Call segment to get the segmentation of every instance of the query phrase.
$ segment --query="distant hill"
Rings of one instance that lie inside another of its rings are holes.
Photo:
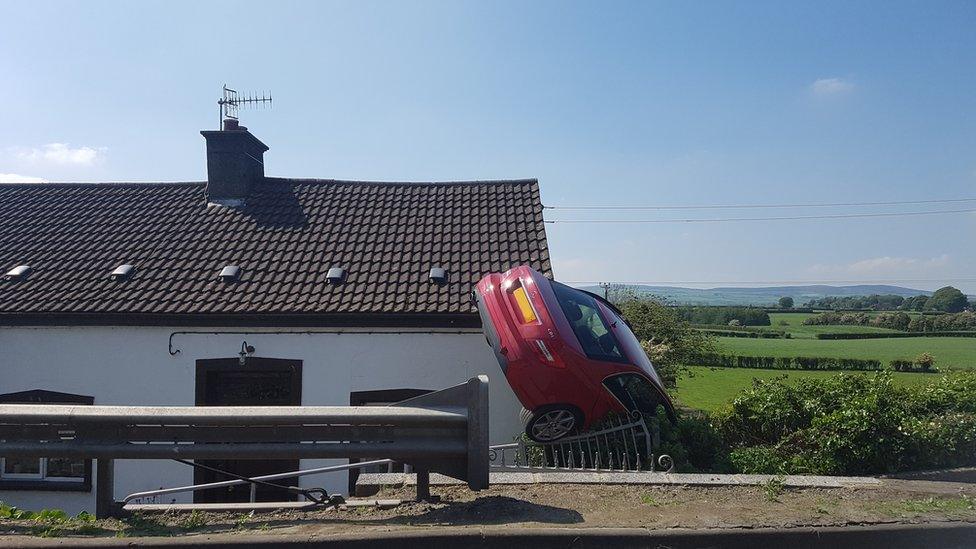
[[[919,295],[931,295],[932,291],[927,291],[888,285],[862,285],[840,286],[822,285],[755,287],[750,288],[740,287],[725,287],[706,289],[700,289],[666,286],[634,285],[629,287],[642,294],[658,296],[676,304],[687,305],[742,305],[775,306],[779,298],[785,296],[792,297],[798,307],[811,300],[831,296],[863,296],[875,294],[890,294],[908,297]],[[597,286],[590,286],[582,288],[603,296],[603,289]]]

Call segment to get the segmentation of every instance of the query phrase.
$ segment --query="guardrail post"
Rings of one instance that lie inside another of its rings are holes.
[[[428,501],[431,499],[430,488],[430,474],[428,470],[424,469],[418,469],[416,473],[416,488],[417,492],[416,501]]]
[[[484,375],[480,375],[467,381],[468,395],[468,452],[467,479],[469,487],[474,490],[488,489],[489,481],[489,419],[488,378]]]
[[[116,515],[118,511],[118,506],[114,499],[114,460],[110,459],[96,459],[96,503],[95,507],[96,513],[96,518],[102,519],[111,517]]]

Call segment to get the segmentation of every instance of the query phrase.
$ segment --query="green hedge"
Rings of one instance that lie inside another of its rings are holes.
[[[743,325],[735,326],[731,326],[727,324],[691,324],[692,328],[704,330],[740,331],[747,332],[764,332],[785,333],[785,330],[775,329],[766,326],[749,326]]]
[[[868,333],[824,333],[816,334],[816,339],[833,340],[873,339],[890,338],[907,338],[930,337],[976,337],[976,331],[933,331],[931,332],[890,332]]]
[[[836,370],[859,371],[875,371],[884,369],[882,362],[878,360],[825,357],[787,357],[747,356],[714,354],[700,356],[696,364],[704,366],[732,368],[747,368],[781,370]]]
[[[755,382],[753,386],[739,394],[728,407],[712,417],[712,423],[730,453],[712,460],[723,469],[729,461],[734,471],[742,473],[848,475],[866,475],[976,465],[976,372],[957,372],[920,387],[898,387],[889,374],[840,374],[822,379],[789,380],[782,378]]]
[[[754,338],[759,339],[791,339],[790,333],[766,331],[742,331],[730,329],[720,330],[722,329],[707,329],[695,328],[700,332],[721,337]]]

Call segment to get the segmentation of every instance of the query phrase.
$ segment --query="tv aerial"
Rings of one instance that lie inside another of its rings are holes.
[[[227,130],[227,120],[232,120],[235,127],[237,126],[239,108],[243,107],[262,108],[266,106],[270,107],[272,103],[272,97],[270,92],[262,92],[260,96],[253,94],[241,94],[236,90],[228,88],[224,83],[222,98],[217,100],[220,118],[218,128]]]

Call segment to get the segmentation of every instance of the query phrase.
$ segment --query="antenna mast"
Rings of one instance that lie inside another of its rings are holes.
[[[230,120],[237,121],[240,107],[252,107],[268,105],[270,108],[272,101],[272,97],[270,92],[262,92],[260,97],[255,94],[246,94],[242,96],[238,91],[229,88],[224,84],[222,98],[217,100],[219,111],[219,129],[227,129],[225,121]]]

